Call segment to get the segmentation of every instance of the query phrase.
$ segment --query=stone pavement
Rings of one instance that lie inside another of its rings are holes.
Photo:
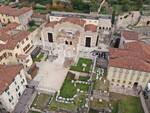
[[[34,93],[34,89],[28,88],[26,88],[22,96],[21,96],[19,101],[17,105],[16,106],[15,111],[14,109],[13,113],[27,113],[30,105],[32,102]]]
[[[37,63],[38,68],[39,66],[39,71],[37,75],[34,79],[34,81],[40,82],[39,83],[39,84],[37,88],[39,90],[44,91],[50,93],[52,92],[53,93],[59,90],[61,87],[63,83],[63,81],[64,81],[68,71],[68,69],[63,67],[63,66],[55,64],[55,63],[48,61],[45,61]]]

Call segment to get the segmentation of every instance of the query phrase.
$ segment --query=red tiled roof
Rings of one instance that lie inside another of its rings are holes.
[[[5,14],[11,16],[19,16],[31,10],[33,9],[30,7],[24,7],[19,9],[10,7],[11,6],[6,6],[2,5],[4,6],[0,6],[0,14]]]
[[[89,24],[85,25],[85,31],[89,31],[96,32],[97,30],[97,26],[92,24]]]
[[[10,38],[10,35],[6,33],[2,33],[1,35],[0,33],[0,40],[5,42],[6,41]]]
[[[138,33],[133,31],[124,31],[123,30],[122,35],[126,40],[138,40]]]
[[[59,22],[55,21],[53,21],[48,23],[44,26],[47,27],[52,27],[52,28]]]
[[[12,30],[16,29],[20,24],[16,23],[11,23],[7,25],[7,26],[0,29],[0,34],[5,33]]]
[[[59,21],[60,23],[64,22],[68,22],[79,25],[83,27],[86,22],[85,20],[75,17],[65,17],[67,18],[63,18]]]
[[[9,86],[13,81],[16,76],[21,70],[23,67],[23,66],[19,64],[20,65],[14,65],[8,66],[4,65],[0,65],[0,94],[2,94]]]
[[[136,42],[132,42],[125,44],[125,48],[124,49],[116,48],[110,48],[109,53],[110,51],[110,55],[109,66],[124,68],[129,69],[144,71],[146,71],[150,72],[150,46],[148,45],[143,42],[138,41]]]
[[[138,57],[124,56],[126,57],[121,57],[114,59],[110,59],[109,61],[109,65],[113,66],[114,67],[125,68],[126,69],[133,70],[137,70],[141,71],[150,72],[150,64],[141,59],[137,58]]]
[[[0,51],[4,50],[5,49],[13,50],[16,46],[19,41],[20,43],[23,39],[27,38],[27,36],[31,33],[27,31],[22,31],[12,36],[9,36],[9,39],[8,39],[6,44],[0,44]]]

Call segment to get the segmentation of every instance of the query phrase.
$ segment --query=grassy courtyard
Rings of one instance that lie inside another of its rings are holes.
[[[76,105],[73,103],[68,104],[64,103],[57,102],[55,99],[57,98],[54,98],[49,106],[48,106],[50,110],[55,111],[59,109],[69,110],[70,111],[74,111],[76,109]]]
[[[85,72],[86,73],[90,72],[92,63],[92,60],[91,59],[83,58],[79,58],[79,59],[76,65],[71,66],[70,70],[81,72]]]
[[[31,109],[33,107],[37,109],[43,109],[49,100],[50,98],[50,96],[46,94],[38,94],[34,100],[31,106]]]
[[[102,78],[101,80],[97,79],[99,80],[95,80],[94,85],[94,90],[98,90],[107,91],[109,90],[109,81],[107,80],[106,79],[104,84],[104,79]]]
[[[74,87],[74,84],[70,82],[72,81],[68,79],[67,78],[64,82],[60,92],[60,96],[67,98],[71,98],[77,93],[77,89],[78,88]]]
[[[140,100],[138,97],[128,96],[123,95],[114,93],[111,93],[111,98],[115,99],[111,101],[112,103],[113,108],[113,112],[111,113],[119,113],[117,112],[126,113],[144,113],[143,109],[141,105]]]
[[[100,102],[98,99],[92,99],[94,100],[90,101],[90,107],[96,109],[104,108],[109,106],[109,103],[105,101]]]
[[[67,75],[67,76],[60,91],[60,96],[66,98],[71,98],[77,93],[77,89],[79,89],[85,92],[87,92],[89,88],[89,85],[87,84],[81,84],[77,83],[75,87],[74,83],[70,82],[73,80],[75,80],[74,77],[75,75],[69,72]],[[88,76],[87,78],[85,77],[84,77],[84,80],[88,80]]]
[[[35,62],[39,62],[43,59],[44,55],[44,53],[40,53],[32,60]]]
[[[70,111],[76,111],[78,107],[80,107],[85,104],[85,102],[86,96],[84,94],[80,94],[82,95],[78,95],[80,96],[76,99],[75,99],[73,103],[65,104],[67,103],[62,103],[58,102],[54,99],[57,99],[54,97],[50,105],[48,106],[50,110],[55,111],[60,109]]]

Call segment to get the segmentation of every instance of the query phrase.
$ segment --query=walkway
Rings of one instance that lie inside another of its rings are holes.
[[[58,65],[52,62],[48,61],[43,61],[38,63],[37,64],[38,68],[39,66],[39,71],[37,75],[34,79],[34,81],[40,82],[39,83],[37,89],[43,91],[50,93],[54,93],[60,89],[67,74],[68,70],[69,69],[64,68],[60,65]]]
[[[33,99],[32,100],[32,96],[34,93],[34,89],[28,88],[26,88],[22,96],[21,96],[19,101],[17,105],[16,106],[15,111],[14,109],[13,113],[27,113],[29,106],[29,105]]]

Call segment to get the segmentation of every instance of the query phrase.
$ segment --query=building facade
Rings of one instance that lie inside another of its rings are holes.
[[[14,23],[12,22],[14,22],[25,26],[25,24],[26,26],[31,19],[31,15],[32,17],[33,12],[32,8],[30,8],[24,7],[19,9],[10,7],[11,6],[0,6],[0,20],[2,24]]]
[[[4,65],[0,65],[0,85],[1,83],[0,90],[0,109],[3,109],[9,112],[12,112],[13,111],[15,107],[18,102],[19,99],[23,93],[26,87],[27,83],[24,70],[23,71],[23,66],[19,64],[18,65],[14,65],[8,66]]]
[[[18,62],[23,64],[25,67],[29,67],[31,66],[33,62],[30,54],[30,51],[33,47],[33,43],[31,39],[30,32],[26,31],[14,30],[15,31],[11,30],[10,32],[10,30],[6,32],[2,32],[0,36],[0,64],[14,64],[18,63]],[[27,57],[24,57],[25,56]]]
[[[110,82],[110,89],[112,85],[113,86],[119,86],[123,88],[136,89],[139,87],[141,87],[144,89],[147,85],[150,79],[150,56],[149,49],[150,51],[150,46],[145,43],[146,42],[138,41],[130,41],[132,42],[124,43],[122,46],[122,48],[110,48],[109,53],[109,58],[108,73],[107,78]]]
[[[64,62],[64,60],[62,59],[69,58],[75,58],[75,60],[80,53],[85,53],[83,54],[89,53],[93,50],[97,48],[98,48],[98,40],[99,34],[98,36],[99,22],[99,18],[97,17],[87,17],[87,15],[83,15],[71,13],[63,13],[55,12],[49,15],[49,21],[42,30],[41,34],[42,36],[42,41],[44,49],[46,49],[50,52],[49,53],[57,56],[60,57],[59,63],[60,62]],[[108,27],[104,26],[104,29],[111,30],[111,25],[108,25]]]

